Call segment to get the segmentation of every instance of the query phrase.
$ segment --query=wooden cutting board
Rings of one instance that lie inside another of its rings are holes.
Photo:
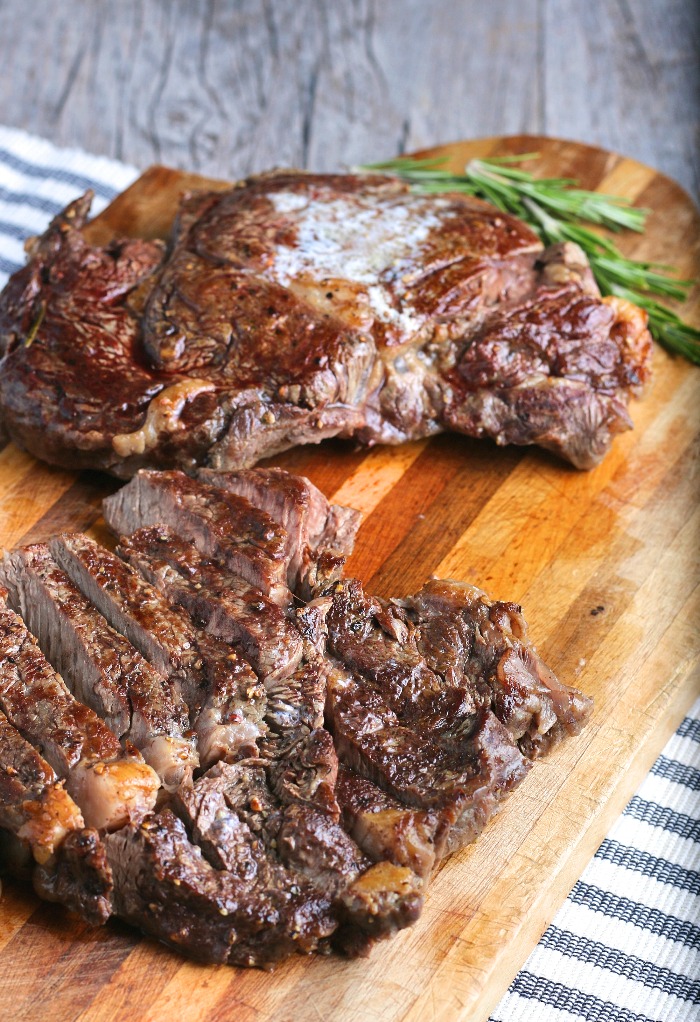
[[[495,597],[521,602],[539,650],[561,678],[595,696],[595,716],[585,732],[536,766],[480,840],[445,864],[431,886],[419,924],[376,949],[368,960],[345,961],[337,957],[290,961],[273,973],[192,964],[116,921],[96,931],[57,906],[42,904],[27,890],[6,883],[0,907],[0,1018],[93,1022],[316,1020],[339,1022],[451,1022],[486,1019],[698,691],[698,427],[700,416],[700,370],[656,351],[654,382],[644,400],[633,405],[634,431],[618,438],[603,464],[592,472],[577,472],[541,451],[504,449],[452,435],[366,453],[340,441],[291,451],[274,462],[310,477],[330,498],[359,507],[366,515],[349,568],[379,595],[411,593],[432,573],[476,583]],[[472,156],[537,151],[539,172],[575,176],[585,187],[626,196],[653,210],[645,236],[621,236],[619,245],[630,255],[674,264],[684,277],[700,277],[700,217],[687,196],[674,182],[633,161],[580,144],[528,136],[454,144],[430,152],[447,157],[456,171]],[[0,452],[0,542],[6,546],[42,539],[64,528],[87,528],[97,523],[100,499],[118,484],[96,473],[76,474],[47,467],[9,445]],[[91,228],[95,238],[118,232],[151,236],[166,233],[179,191],[210,181],[158,167],[148,170]],[[698,289],[683,314],[700,324]]]

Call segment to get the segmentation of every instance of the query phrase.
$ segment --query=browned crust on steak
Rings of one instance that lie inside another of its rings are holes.
[[[0,402],[8,434],[20,445],[51,462],[72,467],[100,467],[127,478],[140,467],[240,469],[298,443],[315,443],[332,436],[354,437],[364,444],[397,443],[450,429],[502,443],[542,445],[584,469],[600,461],[617,432],[630,428],[628,401],[650,377],[651,345],[644,312],[618,299],[600,299],[584,254],[572,244],[543,248],[526,225],[473,198],[459,194],[420,195],[388,177],[280,172],[250,179],[227,192],[185,198],[167,256],[159,243],[118,239],[103,248],[89,246],[80,231],[88,213],[89,196],[71,204],[33,245],[28,265],[12,277],[0,300],[0,348],[6,352],[0,377]]]

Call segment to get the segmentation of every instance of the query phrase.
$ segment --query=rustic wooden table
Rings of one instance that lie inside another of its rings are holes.
[[[457,139],[530,132],[586,141],[626,154],[672,176],[696,196],[700,188],[699,134],[700,114],[700,6],[688,0],[479,0],[147,0],[0,0],[0,122],[144,167],[155,162],[229,178],[284,163],[323,171]]]

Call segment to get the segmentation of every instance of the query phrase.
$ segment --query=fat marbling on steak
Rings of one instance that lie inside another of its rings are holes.
[[[449,429],[502,443],[538,444],[585,468],[599,462],[615,434],[630,427],[627,403],[649,377],[651,346],[644,313],[623,299],[600,297],[583,253],[572,243],[545,249],[526,225],[476,199],[457,194],[418,195],[398,180],[382,176],[318,175],[288,171],[251,178],[225,192],[192,195],[183,199],[168,252],[157,242],[118,239],[103,248],[91,246],[80,233],[89,210],[89,196],[71,204],[31,246],[29,263],[12,277],[0,300],[0,407],[10,438],[45,460],[70,467],[100,467],[127,478],[141,467],[241,469],[292,445],[350,436],[365,444],[396,443]]]

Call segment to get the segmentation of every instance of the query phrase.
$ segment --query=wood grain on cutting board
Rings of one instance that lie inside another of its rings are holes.
[[[462,1022],[486,1019],[700,688],[698,672],[698,611],[700,370],[656,350],[654,381],[643,401],[633,403],[634,431],[617,438],[606,460],[592,472],[578,472],[542,451],[508,449],[454,435],[366,452],[336,441],[279,455],[273,463],[307,475],[330,497],[359,507],[366,515],[348,569],[379,595],[402,595],[417,589],[431,573],[472,582],[497,598],[521,602],[539,651],[561,678],[595,696],[595,715],[586,730],[536,766],[476,844],[451,858],[433,880],[420,922],[362,960],[296,958],[271,973],[189,963],[116,921],[97,931],[59,907],[41,903],[29,891],[6,883],[0,905],[0,1017],[58,1022],[145,1022],[165,1019],[250,1022],[319,1019],[343,1022]],[[459,170],[470,156],[538,151],[537,171],[577,177],[585,187],[626,195],[653,210],[646,234],[619,238],[626,254],[674,264],[683,277],[700,277],[700,217],[685,193],[670,180],[630,160],[580,144],[530,137],[453,144],[433,151]],[[99,501],[119,484],[99,474],[52,469],[9,446],[0,452],[0,541],[5,547],[45,538],[62,529],[99,527]],[[166,234],[179,191],[211,182],[164,168],[152,168],[88,229],[96,240],[116,232],[153,236]],[[700,318],[697,288],[683,314],[697,324]]]

